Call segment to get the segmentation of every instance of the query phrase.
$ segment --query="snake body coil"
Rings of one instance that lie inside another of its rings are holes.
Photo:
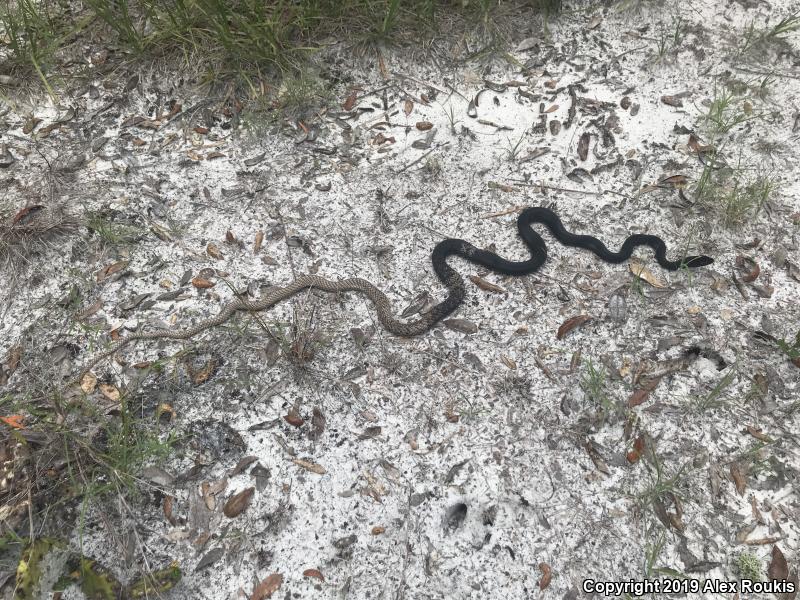
[[[312,288],[333,293],[352,291],[361,292],[371,300],[376,307],[378,319],[389,332],[399,336],[416,336],[428,330],[459,307],[464,299],[466,292],[463,278],[447,262],[447,258],[454,255],[502,274],[520,276],[535,272],[546,262],[547,252],[544,239],[530,226],[535,223],[544,224],[559,242],[565,245],[589,250],[605,261],[618,264],[631,257],[634,249],[639,246],[648,246],[654,250],[656,260],[665,269],[673,271],[683,268],[697,268],[713,263],[713,259],[706,256],[687,256],[677,261],[669,261],[666,257],[666,245],[662,239],[654,235],[636,234],[628,237],[618,252],[612,252],[599,240],[593,236],[572,234],[566,230],[558,216],[550,210],[542,207],[533,207],[522,211],[517,221],[518,233],[530,251],[530,259],[523,261],[508,261],[494,253],[482,250],[463,240],[446,238],[434,247],[431,258],[436,275],[448,291],[447,297],[418,319],[410,322],[404,322],[394,317],[388,297],[370,282],[360,278],[352,278],[336,281],[313,275],[300,276],[284,288],[275,288],[256,301],[238,299],[226,304],[218,314],[187,329],[132,333],[91,357],[81,372],[79,380],[99,362],[133,341],[165,338],[178,340],[189,339],[205,330],[222,324],[238,311],[264,311],[304,290]]]

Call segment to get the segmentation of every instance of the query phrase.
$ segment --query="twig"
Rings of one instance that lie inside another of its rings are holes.
[[[404,79],[412,81],[420,85],[426,86],[439,92],[440,93],[447,93],[446,91],[430,83],[412,76],[408,75],[398,72],[394,71],[391,75]]]
[[[406,165],[397,171],[396,170],[395,174],[399,174],[405,171],[425,158],[435,150],[435,148],[431,148],[431,149],[410,163]]]
[[[569,193],[576,193],[595,196],[601,196],[604,194],[609,194],[621,196],[627,198],[632,198],[629,194],[612,190],[593,191],[559,187],[546,185],[542,183],[527,183],[522,180],[510,179],[510,180],[521,185],[540,189],[544,190],[557,191]]]

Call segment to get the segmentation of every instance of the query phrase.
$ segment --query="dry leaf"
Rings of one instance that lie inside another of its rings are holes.
[[[538,583],[539,588],[542,590],[546,589],[549,585],[551,581],[552,577],[552,571],[550,566],[546,563],[543,562],[539,564],[539,567],[542,572],[542,576]]]
[[[292,407],[287,414],[283,417],[286,422],[295,427],[300,427],[304,424],[304,420],[299,414],[296,408]]]
[[[386,530],[386,528],[382,526],[374,526],[371,530],[371,534],[375,536],[383,534]]]
[[[101,393],[108,399],[114,402],[118,402],[121,396],[119,391],[114,385],[104,383],[100,383],[98,387]]]
[[[665,187],[678,188],[685,186],[688,182],[688,177],[684,175],[674,175],[663,178],[658,181],[657,185],[661,187]]]
[[[24,418],[23,415],[16,414],[14,415],[4,416],[0,417],[0,421],[1,421],[11,428],[20,430],[25,428],[23,421]]]
[[[767,443],[771,443],[773,440],[759,429],[757,429],[753,426],[747,425],[746,429],[749,434],[758,439]]]
[[[560,340],[564,338],[568,333],[577,327],[585,323],[591,319],[591,317],[587,315],[577,315],[579,316],[572,317],[563,322],[557,331],[556,337]]]
[[[279,573],[273,573],[255,587],[249,599],[250,600],[265,600],[271,597],[273,593],[279,589],[283,581],[283,576]]]
[[[517,365],[515,361],[509,357],[506,356],[501,354],[500,359],[506,367],[512,370],[516,370],[517,369]]]
[[[319,579],[320,581],[325,582],[325,579],[321,572],[317,569],[307,569],[303,571],[303,576],[313,578]]]
[[[128,266],[129,262],[127,261],[119,261],[112,264],[106,266],[99,270],[96,275],[96,280],[100,282],[106,279],[112,275],[122,270]]]
[[[326,474],[326,469],[320,465],[308,460],[300,459],[293,459],[292,462],[311,472],[321,475]]]
[[[469,279],[482,290],[488,291],[496,293],[505,293],[505,290],[499,286],[489,282],[482,278],[478,276],[474,275],[470,275]]]
[[[404,102],[404,114],[407,116],[411,115],[410,114],[413,110],[414,105],[412,101],[410,99],[406,99]]]
[[[17,345],[10,348],[7,355],[6,362],[6,368],[9,375],[16,371],[21,359],[22,353],[22,346]]]
[[[189,374],[193,384],[198,386],[209,380],[216,371],[220,364],[219,360],[215,358],[210,358],[204,363],[202,367],[196,369],[189,358],[183,362]]]
[[[756,280],[760,274],[760,268],[756,261],[751,258],[739,255],[735,258],[735,263],[740,272],[742,273],[741,280],[746,283],[750,283]]]
[[[255,492],[255,487],[249,487],[230,497],[226,502],[223,508],[223,512],[228,518],[233,518],[239,515],[249,507]]]
[[[598,451],[594,443],[590,439],[586,443],[585,448],[597,470],[609,476],[610,472],[607,464]]]
[[[173,511],[174,497],[170,495],[166,495],[164,498],[162,508],[163,506],[163,513],[168,522],[175,527],[177,524],[177,519],[173,515]]]
[[[81,380],[80,385],[82,391],[87,394],[92,393],[95,389],[97,385],[97,377],[90,372],[87,372]]]
[[[760,538],[749,540],[745,540],[743,543],[747,545],[766,545],[773,544],[781,540],[782,538],[778,536],[774,536],[772,537],[768,537]]]
[[[478,326],[474,323],[466,319],[455,318],[453,319],[448,319],[443,321],[443,324],[450,329],[467,334],[472,334],[478,332]]]
[[[257,254],[261,248],[263,242],[264,236],[264,232],[260,229],[256,234],[253,249],[253,254]]]
[[[218,247],[213,243],[208,243],[206,250],[208,255],[215,259],[220,260],[224,258]]]
[[[641,405],[646,400],[649,395],[657,386],[661,378],[657,377],[650,380],[641,387],[635,390],[631,395],[628,401],[628,406],[633,407]]]
[[[667,287],[666,283],[661,280],[645,267],[644,264],[636,259],[632,258],[629,263],[630,272],[634,274],[637,277],[645,281],[653,287],[662,289]]]
[[[661,101],[665,104],[675,107],[682,107],[683,103],[682,99],[676,96],[665,95],[661,97]]]
[[[194,277],[191,281],[193,286],[199,289],[206,289],[214,287],[215,283],[207,279],[200,277]]]
[[[743,496],[746,488],[746,474],[741,465],[737,462],[732,462],[729,469],[731,477],[740,496]]]
[[[167,422],[172,421],[176,418],[176,413],[173,407],[168,403],[162,403],[164,402],[158,404],[155,414],[157,419],[160,420],[163,416],[167,415]]]
[[[356,102],[357,96],[357,90],[353,89],[346,99],[342,106],[343,110],[347,111],[351,111],[354,107]]]
[[[584,132],[581,136],[579,140],[577,151],[579,157],[581,161],[586,161],[588,157],[588,153],[590,140],[590,135],[588,132]]]
[[[770,580],[783,580],[788,578],[789,574],[788,565],[785,557],[779,547],[775,545],[772,550],[772,554],[771,561],[768,567],[768,575]]]
[[[626,457],[629,463],[634,464],[640,459],[645,448],[645,438],[643,434],[640,434],[635,440],[633,445],[633,449],[627,453]]]
[[[427,131],[433,128],[433,124],[430,122],[425,121],[421,121],[416,123],[416,128],[421,131]]]
[[[96,314],[103,307],[104,303],[101,297],[97,299],[97,300],[90,305],[84,309],[75,314],[75,320],[83,320]]]

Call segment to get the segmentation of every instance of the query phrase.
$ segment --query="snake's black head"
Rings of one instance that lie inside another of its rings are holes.
[[[707,256],[688,256],[683,258],[682,262],[682,266],[690,268],[697,268],[710,265],[715,261],[712,258]]]

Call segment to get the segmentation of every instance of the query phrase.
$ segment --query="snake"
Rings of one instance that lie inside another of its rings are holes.
[[[537,271],[546,263],[547,251],[544,239],[531,226],[536,223],[544,225],[561,244],[590,251],[606,262],[617,264],[628,260],[638,246],[647,246],[651,248],[659,265],[666,270],[694,269],[712,264],[714,260],[707,256],[686,256],[674,261],[667,260],[667,246],[660,237],[648,234],[631,234],[616,253],[609,250],[601,240],[589,235],[578,235],[567,231],[557,214],[546,207],[529,207],[521,211],[517,220],[518,234],[530,252],[530,258],[522,261],[510,261],[461,239],[449,238],[437,243],[431,254],[432,267],[437,277],[447,290],[446,297],[416,320],[406,321],[396,318],[387,295],[370,282],[362,278],[354,277],[335,281],[316,275],[301,275],[284,287],[273,288],[256,300],[237,298],[224,305],[218,314],[185,329],[135,332],[126,336],[89,358],[78,376],[78,382],[98,363],[134,341],[162,339],[187,340],[206,330],[223,324],[238,312],[258,312],[266,310],[306,290],[313,289],[331,293],[360,292],[374,304],[380,324],[392,334],[403,337],[411,337],[420,335],[451,314],[464,302],[466,289],[462,276],[446,262],[449,257],[456,256],[499,273],[511,276],[525,276]]]

